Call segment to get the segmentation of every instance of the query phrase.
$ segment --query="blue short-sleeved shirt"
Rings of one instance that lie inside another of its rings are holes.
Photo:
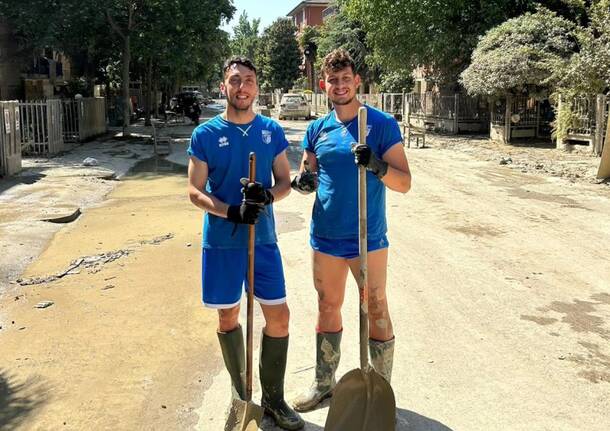
[[[337,239],[358,238],[358,171],[351,148],[352,144],[358,141],[358,118],[342,123],[338,120],[334,110],[325,116],[312,122],[308,128],[303,143],[304,150],[313,152],[317,158],[319,184],[313,209],[311,227],[311,234],[322,238]],[[393,117],[367,105],[367,143],[379,159],[391,147],[403,141],[398,124]],[[369,238],[381,238],[387,231],[385,211],[385,185],[372,173],[367,171],[367,221]]]
[[[190,145],[187,151],[190,156],[195,157],[208,165],[208,178],[205,190],[230,206],[238,204],[242,201],[240,178],[248,178],[249,164],[249,153],[253,151],[256,155],[256,181],[261,182],[266,189],[272,187],[272,167],[274,159],[287,148],[288,142],[280,125],[271,119],[259,115],[249,124],[235,124],[227,121],[219,115],[195,128],[192,135]],[[204,216],[203,241],[203,248],[248,248],[248,225],[238,225],[235,231],[235,224],[224,218],[206,212]],[[256,228],[256,244],[271,244],[277,242],[272,205],[268,205],[265,212],[261,212]]]

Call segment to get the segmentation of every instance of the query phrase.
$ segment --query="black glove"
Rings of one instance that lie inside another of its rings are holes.
[[[240,181],[243,186],[241,190],[242,193],[246,202],[251,203],[264,205],[268,205],[274,202],[274,198],[273,194],[269,190],[264,188],[262,184],[258,182],[251,182],[246,178],[242,178]]]
[[[317,190],[317,174],[310,171],[308,162],[306,160],[304,163],[305,170],[294,177],[291,183],[291,187],[298,192],[302,194],[309,194]]]
[[[357,144],[351,147],[355,157],[355,163],[360,166],[364,166],[368,170],[372,172],[380,179],[387,174],[388,167],[388,163],[378,158],[367,144]]]
[[[298,192],[302,194],[309,194],[313,192],[317,189],[317,178],[316,174],[308,171],[304,171],[294,177],[291,183],[291,187]]]
[[[245,201],[238,205],[233,205],[229,206],[227,213],[227,220],[237,224],[248,224],[252,225],[257,223],[260,211],[263,209],[263,206],[255,203],[250,203]]]

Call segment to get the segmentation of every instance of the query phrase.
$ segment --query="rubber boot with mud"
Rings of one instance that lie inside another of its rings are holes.
[[[387,341],[378,341],[373,339],[369,339],[369,348],[371,363],[375,371],[385,379],[389,383],[391,383],[391,379],[393,364],[394,351],[395,337]]]
[[[276,338],[268,336],[263,332],[261,342],[261,346],[259,368],[262,393],[261,405],[264,409],[266,414],[272,417],[277,425],[286,430],[298,430],[304,428],[304,422],[298,413],[297,413],[284,401],[284,377],[286,368],[288,344],[289,336]]]
[[[340,347],[342,331],[334,333],[317,333],[316,338],[316,357],[315,378],[314,382],[307,391],[294,400],[293,405],[296,411],[305,412],[315,409],[317,405],[325,399],[331,397],[336,384],[335,375],[339,362],[341,354]]]
[[[237,328],[229,332],[217,332],[225,365],[231,379],[232,393],[233,399],[239,399],[244,400],[246,392],[245,371],[245,354],[243,332],[240,325]]]

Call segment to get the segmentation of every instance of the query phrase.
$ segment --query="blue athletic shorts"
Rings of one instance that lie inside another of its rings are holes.
[[[334,239],[322,238],[314,235],[310,235],[310,244],[313,249],[322,253],[342,258],[349,259],[355,258],[359,256],[359,242],[358,238],[352,239]],[[383,235],[383,237],[374,239],[368,239],[367,244],[367,248],[369,252],[389,247],[389,243],[386,235]]]
[[[204,248],[202,254],[202,278],[203,302],[206,307],[221,309],[232,308],[240,303],[243,291],[248,289],[248,254],[247,249],[226,249]],[[276,243],[255,246],[254,273],[254,296],[259,303],[266,305],[274,305],[286,302],[286,293],[282,262],[279,248]]]

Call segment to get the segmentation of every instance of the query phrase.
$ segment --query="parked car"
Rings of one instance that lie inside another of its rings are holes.
[[[289,93],[283,95],[280,104],[278,117],[281,121],[286,118],[295,118],[303,117],[308,121],[311,117],[311,108],[309,103],[305,96],[301,94]]]

